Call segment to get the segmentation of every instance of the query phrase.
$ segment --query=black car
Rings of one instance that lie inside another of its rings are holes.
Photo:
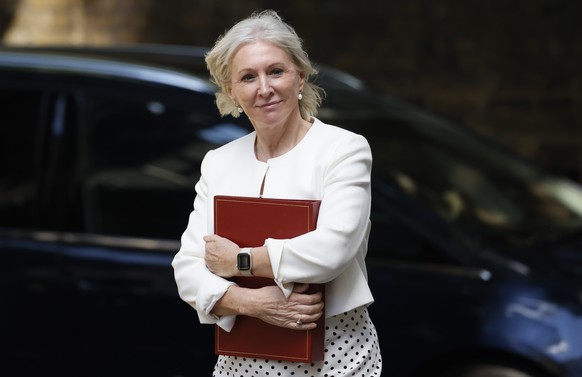
[[[35,47],[0,47],[0,311],[0,375],[9,376],[209,376],[214,363],[212,326],[199,325],[195,311],[179,299],[170,264],[191,211],[200,162],[205,152],[253,130],[246,119],[220,118],[214,104],[214,87],[209,81],[203,61],[205,49],[174,46],[126,46],[106,48]],[[360,80],[323,65],[317,82],[328,92],[318,118],[367,136],[374,156],[372,226],[368,258],[369,280],[376,300],[369,310],[379,332],[386,377],[582,377],[582,189],[572,181],[552,176],[471,131],[413,105],[367,88]]]

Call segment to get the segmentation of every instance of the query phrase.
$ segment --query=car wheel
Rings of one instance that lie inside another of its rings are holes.
[[[542,377],[542,375],[537,373],[527,372],[507,366],[485,365],[476,365],[474,366],[469,366],[457,369],[444,374],[443,377]]]

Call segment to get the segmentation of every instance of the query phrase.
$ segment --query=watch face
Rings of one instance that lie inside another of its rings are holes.
[[[246,253],[239,253],[237,256],[237,266],[239,270],[250,270],[251,266],[251,258],[250,254]]]

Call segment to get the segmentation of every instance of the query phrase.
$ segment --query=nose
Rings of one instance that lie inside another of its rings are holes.
[[[269,78],[266,76],[261,75],[259,78],[259,95],[263,96],[267,96],[271,94],[273,90],[271,86]]]

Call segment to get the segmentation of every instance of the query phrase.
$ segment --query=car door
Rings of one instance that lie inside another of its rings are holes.
[[[59,338],[63,324],[62,319],[63,282],[61,277],[59,249],[55,242],[59,237],[46,226],[52,220],[45,215],[55,192],[51,173],[55,168],[55,145],[50,141],[54,123],[56,96],[41,86],[32,85],[30,78],[26,76],[0,74],[0,102],[3,108],[0,123],[0,229],[0,338],[2,366],[8,370],[18,364],[25,375],[27,370],[43,370],[61,355],[64,347]]]
[[[95,375],[129,372],[194,375],[213,366],[213,328],[199,324],[195,311],[178,297],[170,263],[179,246],[179,238],[186,226],[195,195],[194,186],[199,177],[201,160],[207,151],[248,132],[249,126],[218,117],[212,94],[177,89],[170,86],[152,86],[147,83],[84,79],[69,88],[68,118],[74,126],[65,127],[70,133],[63,151],[67,175],[61,182],[59,191],[66,195],[62,231],[66,233],[62,264],[66,276],[63,300],[68,303],[65,313],[68,355],[75,355],[67,366],[72,374],[83,370],[85,365],[95,365]]]
[[[0,180],[0,250],[5,260],[0,264],[2,284],[0,290],[0,332],[5,365],[17,365],[24,375],[124,375],[138,371],[145,375],[195,375],[210,371],[214,363],[212,326],[200,326],[194,310],[178,298],[170,262],[179,246],[179,236],[184,229],[193,203],[201,159],[208,150],[249,132],[249,124],[220,117],[215,109],[213,94],[126,78],[84,75],[79,66],[75,73],[54,72],[50,70],[2,72],[0,98],[7,107],[2,116],[2,174]]]
[[[379,333],[385,335],[380,339],[383,355],[399,355],[391,364],[391,372],[396,376],[408,376],[418,373],[418,368],[437,362],[449,352],[458,351],[473,346],[481,330],[481,309],[490,288],[489,271],[456,258],[455,255],[472,254],[470,248],[463,250],[457,249],[462,243],[445,224],[394,188],[385,187],[382,191],[374,193],[372,212],[372,224],[367,261],[369,280],[375,299],[375,303],[369,307]]]

